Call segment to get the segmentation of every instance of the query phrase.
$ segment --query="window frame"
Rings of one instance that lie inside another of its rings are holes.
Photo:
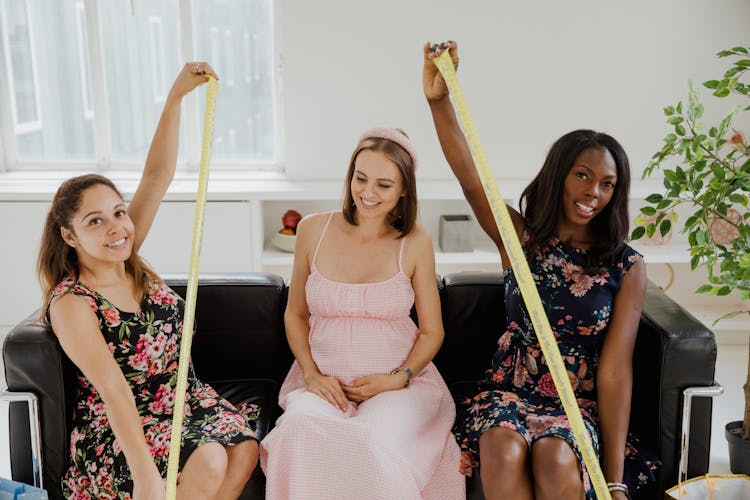
[[[83,0],[87,47],[84,51],[88,57],[94,139],[94,158],[90,160],[22,160],[18,159],[14,116],[13,81],[8,71],[0,75],[0,172],[91,170],[100,172],[137,171],[141,169],[144,161],[125,161],[113,160],[111,153],[110,115],[107,103],[99,13],[98,0]],[[213,168],[223,171],[254,172],[284,172],[283,146],[282,67],[279,26],[279,8],[277,0],[270,0],[271,7],[272,81],[273,94],[270,104],[273,115],[274,140],[273,159],[266,161],[212,159]],[[178,163],[178,173],[193,173],[199,169],[203,118],[199,113],[199,93],[194,93],[183,100],[182,111],[183,153]],[[193,25],[193,0],[178,0],[180,35],[179,49],[182,62],[195,60]],[[8,51],[6,17],[3,13],[0,29],[0,67],[9,68],[10,60]],[[27,6],[33,58],[33,25],[27,0],[23,0]],[[37,116],[41,118],[41,108],[38,103],[39,93],[37,85],[35,92],[37,103]],[[7,0],[0,0],[0,8],[4,9]],[[219,38],[224,39],[224,30],[219,30]],[[37,72],[34,66],[35,82],[38,86]],[[239,68],[233,68],[235,78]],[[86,71],[83,63],[80,71]]]
[[[91,58],[88,55],[89,50],[88,35],[88,31],[86,27],[86,10],[83,0],[79,0],[75,2],[76,35],[79,63],[79,70],[81,81],[81,95],[83,107],[83,114],[85,119],[93,120],[94,115],[93,104],[93,93],[90,88],[91,83],[89,62]]]
[[[8,82],[8,93],[9,101],[7,105],[11,111],[12,121],[12,128],[14,135],[22,135],[41,131],[43,126],[40,97],[33,23],[30,13],[29,0],[14,0],[24,2],[27,26],[27,34],[29,43],[32,86],[34,90],[35,120],[20,122],[18,115],[18,107],[15,97],[15,86],[12,75],[14,74],[10,53],[10,46],[6,11],[9,0],[0,0],[0,17],[2,21],[2,38],[4,66]]]

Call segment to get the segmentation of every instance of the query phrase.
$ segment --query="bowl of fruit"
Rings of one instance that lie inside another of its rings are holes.
[[[294,249],[296,237],[296,229],[298,224],[302,217],[300,213],[294,210],[287,210],[282,217],[283,228],[273,235],[271,242],[276,248],[283,251],[293,253]]]

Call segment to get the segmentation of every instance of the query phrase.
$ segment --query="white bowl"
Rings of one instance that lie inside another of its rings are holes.
[[[288,235],[277,232],[272,236],[271,242],[275,247],[283,251],[293,253],[296,239],[296,235]]]

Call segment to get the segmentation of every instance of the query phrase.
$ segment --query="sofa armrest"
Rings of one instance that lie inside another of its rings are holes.
[[[42,440],[43,483],[48,486],[51,499],[60,497],[59,489],[52,487],[58,483],[67,466],[67,456],[72,408],[75,386],[75,368],[61,349],[54,334],[32,321],[38,317],[38,310],[10,331],[3,346],[3,357],[8,390],[15,392],[30,392],[38,396],[40,421],[43,431]],[[31,456],[28,411],[24,403],[11,403],[9,415],[9,429],[12,475],[13,479],[32,485],[34,473]]]
[[[689,387],[713,385],[717,349],[714,333],[654,284],[649,282],[640,323],[634,358],[633,408],[631,412],[631,427],[647,446],[657,453],[663,463],[660,480],[662,489],[676,483],[679,464],[682,402],[683,390]],[[699,398],[693,401],[690,435],[688,469],[688,477],[704,474],[708,471],[710,444],[712,399],[708,398]]]

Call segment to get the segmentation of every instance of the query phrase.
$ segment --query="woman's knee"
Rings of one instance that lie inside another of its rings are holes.
[[[228,461],[227,469],[232,471],[232,475],[245,472],[248,478],[251,475],[258,461],[259,451],[258,441],[253,440],[249,440],[226,448],[226,452]]]
[[[533,443],[531,451],[531,458],[534,475],[534,481],[538,486],[553,485],[558,487],[563,484],[579,485],[582,481],[579,461],[571,446],[563,438],[547,437],[540,439]]]
[[[502,467],[505,471],[509,468],[525,468],[527,463],[528,455],[528,446],[524,438],[518,433],[510,429],[499,427],[494,427],[483,433],[479,440],[480,458],[483,468],[487,465],[492,465],[492,468]]]
[[[193,453],[187,461],[192,461],[192,471],[199,473],[202,480],[208,484],[219,484],[224,481],[227,472],[228,464],[228,456],[224,446],[218,443],[212,442],[200,446]]]

